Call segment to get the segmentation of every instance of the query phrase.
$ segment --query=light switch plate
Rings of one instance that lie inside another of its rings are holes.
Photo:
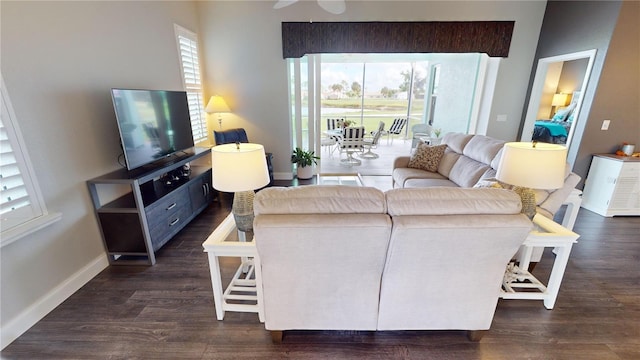
[[[608,130],[610,124],[610,120],[603,120],[602,127],[601,125],[601,130]]]

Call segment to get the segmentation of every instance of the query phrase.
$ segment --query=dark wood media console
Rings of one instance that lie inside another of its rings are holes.
[[[87,183],[104,244],[110,264],[145,264],[152,265],[156,262],[154,253],[168,241],[197,215],[205,209],[214,198],[215,191],[211,185],[211,177],[212,173],[210,165],[197,165],[192,162],[210,154],[210,148],[196,148],[194,153],[156,168],[131,172],[124,169],[118,170],[90,180]],[[182,178],[167,185],[165,175],[181,167],[190,162],[191,172],[188,178]],[[102,202],[100,197],[107,197],[124,185],[129,185],[130,191],[110,201]]]

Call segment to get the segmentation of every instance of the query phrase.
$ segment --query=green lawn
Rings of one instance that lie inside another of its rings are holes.
[[[363,118],[363,124],[367,132],[377,130],[379,121],[385,122],[385,129],[389,129],[394,119],[400,117],[406,117],[408,101],[400,99],[389,99],[365,99],[364,108],[362,112]],[[356,121],[359,126],[361,114],[351,109],[361,109],[361,99],[357,98],[339,99],[332,100],[326,99],[322,100],[322,108],[342,108],[351,110],[352,111],[342,113],[338,112],[323,116],[327,118],[344,118]],[[421,118],[423,111],[424,103],[424,99],[417,99],[412,101],[412,117],[409,121],[409,130],[413,124],[421,123]]]

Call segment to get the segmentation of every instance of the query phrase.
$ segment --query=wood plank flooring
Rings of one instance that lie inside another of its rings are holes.
[[[492,327],[479,343],[469,342],[463,331],[399,331],[395,332],[303,331],[286,333],[283,344],[275,345],[255,314],[227,313],[223,321],[216,321],[206,254],[200,245],[228,212],[230,202],[225,197],[210,207],[157,253],[157,265],[151,267],[139,266],[110,266],[0,353],[1,359],[362,359],[640,359],[640,217],[604,218],[581,208],[574,231],[582,235],[573,249],[555,308],[547,311],[541,301],[500,300]],[[553,254],[548,251],[533,273],[545,279],[550,270]],[[222,262],[223,278],[230,278],[238,261],[225,257]]]

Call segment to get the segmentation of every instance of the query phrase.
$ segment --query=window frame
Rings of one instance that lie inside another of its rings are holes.
[[[174,24],[174,30],[183,85],[184,90],[187,92],[192,129],[192,136],[195,144],[208,141],[209,137],[209,133],[207,123],[207,118],[204,109],[204,100],[202,80],[202,76],[200,66],[200,57],[199,44],[197,34],[179,25]],[[191,47],[195,47],[195,51],[191,51],[192,63],[185,67],[181,42],[181,36],[191,42]],[[188,81],[186,67],[192,68],[194,75],[194,81]],[[197,114],[198,120],[193,119]]]
[[[0,73],[0,100],[3,114],[7,117],[2,119],[3,126],[5,127],[12,152],[16,159],[30,203],[29,209],[18,209],[17,213],[12,212],[6,213],[1,216],[2,226],[1,225],[0,247],[3,247],[15,241],[40,229],[60,220],[62,215],[59,213],[49,213],[46,207],[23,137],[19,127],[15,113],[6,88],[3,76]]]

